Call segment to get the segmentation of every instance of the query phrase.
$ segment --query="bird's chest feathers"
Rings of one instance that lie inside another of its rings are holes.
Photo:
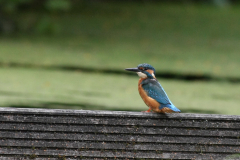
[[[151,108],[153,110],[157,112],[159,111],[160,104],[154,99],[148,96],[147,92],[146,92],[142,86],[142,84],[141,84],[143,80],[147,79],[145,78],[140,78],[138,84],[138,90],[141,97],[147,106]]]

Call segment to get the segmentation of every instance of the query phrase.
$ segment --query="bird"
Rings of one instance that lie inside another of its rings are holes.
[[[138,90],[141,97],[145,103],[149,108],[147,111],[142,111],[145,112],[151,112],[151,111],[159,113],[163,113],[163,114],[167,113],[182,112],[176,107],[175,107],[168,97],[166,93],[161,85],[158,81],[155,76],[155,68],[149,64],[145,63],[137,65],[137,68],[126,68],[125,70],[129,71],[136,72],[140,78],[138,82]]]

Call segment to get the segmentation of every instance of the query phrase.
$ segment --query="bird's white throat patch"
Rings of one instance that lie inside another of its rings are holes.
[[[140,78],[147,78],[147,75],[141,72],[136,72]]]
[[[152,75],[155,79],[156,78],[153,72]]]

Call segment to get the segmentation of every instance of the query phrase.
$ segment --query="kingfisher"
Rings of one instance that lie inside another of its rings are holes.
[[[127,68],[124,70],[136,72],[140,78],[138,82],[138,90],[141,97],[145,103],[149,108],[148,110],[143,112],[151,112],[151,111],[159,113],[167,113],[182,112],[177,108],[175,107],[168,97],[166,93],[161,85],[157,80],[155,76],[155,71],[154,67],[149,64],[145,63],[137,65],[137,68]]]

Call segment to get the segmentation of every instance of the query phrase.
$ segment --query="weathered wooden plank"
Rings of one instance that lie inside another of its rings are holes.
[[[211,136],[230,137],[239,138],[240,136],[240,132],[236,131],[226,130],[203,129],[199,129],[185,128],[186,129],[178,128],[171,128],[163,127],[165,128],[155,127],[134,127],[102,126],[94,126],[72,125],[67,125],[45,124],[46,125],[38,124],[34,124],[14,123],[1,123],[0,128],[0,130],[4,130],[31,131],[42,131],[63,132],[85,133],[106,133],[106,134],[110,133],[114,133],[121,134],[121,133],[128,134],[138,134],[142,135],[144,134],[148,134],[175,135],[196,136]]]
[[[32,155],[39,159],[48,157],[60,159],[62,155],[67,159],[81,159],[83,158],[92,159],[112,158],[123,159],[139,158],[162,159],[225,159],[223,158],[240,152],[240,143],[239,139],[240,135],[240,116],[213,115],[195,114],[162,114],[133,112],[90,111],[30,109],[22,109],[0,108],[0,157],[23,157],[26,155]]]
[[[61,156],[57,158],[49,158],[45,157],[44,159],[44,157],[38,158],[34,156],[36,155],[26,155],[24,156],[16,156],[6,157],[0,156],[0,159],[3,160],[61,160],[61,157]],[[65,158],[64,160],[73,160],[75,159],[70,159],[66,158],[68,159]],[[62,159],[63,160],[63,157]]]
[[[61,156],[58,158],[48,158],[44,157],[38,158],[34,158],[34,159],[35,160],[110,160],[114,159],[121,160],[134,160],[135,158],[89,158],[81,157],[71,158],[63,156],[62,158]],[[2,157],[1,155],[0,158],[2,160],[33,160],[33,159],[32,157],[31,159],[29,155],[29,157],[23,156],[19,157],[21,156],[16,156],[16,158]],[[147,160],[163,160],[163,158],[147,158]],[[214,160],[222,160],[222,158],[217,157],[219,158],[214,157]],[[203,159],[196,158],[193,160],[201,160]],[[139,159],[144,159],[145,158],[141,158]],[[177,158],[178,159],[182,159],[182,158]],[[184,159],[185,159],[187,158],[183,158]],[[231,160],[233,160],[232,158]],[[137,158],[138,159],[140,158]]]
[[[94,134],[88,133],[90,134],[80,133],[62,133],[40,132],[20,132],[12,131],[14,132],[4,131],[0,131],[0,137],[3,139],[25,139],[25,141],[32,140],[32,139],[37,140],[64,140],[68,141],[68,140],[72,141],[76,140],[77,141],[85,141],[118,142],[136,142],[143,143],[141,142],[150,143],[173,143],[175,144],[179,143],[198,144],[211,144],[232,145],[240,145],[240,139],[223,138],[207,137],[199,137],[179,136],[175,136],[153,135],[139,135],[131,134],[133,135],[119,134]]]
[[[41,115],[62,115],[67,116],[71,115],[78,116],[92,116],[107,117],[123,117],[121,118],[132,117],[132,118],[137,117],[158,118],[179,119],[191,119],[216,120],[216,119],[220,121],[221,120],[240,121],[240,116],[234,115],[228,115],[208,114],[194,114],[184,113],[164,114],[150,113],[136,112],[116,111],[102,111],[94,110],[96,111],[88,110],[82,110],[52,109],[43,109],[33,108],[35,109],[29,108],[10,108],[0,107],[0,113],[21,114],[29,114],[34,115],[32,114]]]
[[[42,157],[43,156],[39,157],[35,155],[31,155],[19,156],[20,155],[16,156],[6,157],[0,156],[0,160],[83,160],[81,159],[86,160],[109,160],[111,159],[101,158],[92,158],[76,157],[75,158],[73,157],[69,158],[69,157],[62,156],[60,155],[54,158],[52,158],[48,157],[50,156]]]
[[[0,121],[3,122],[21,122],[28,123],[26,122],[37,123],[45,123],[66,124],[76,124],[103,125],[130,125],[139,126],[137,125],[146,126],[159,126],[164,127],[162,126],[173,127],[178,127],[199,128],[227,128],[240,129],[240,122],[226,121],[221,121],[215,122],[217,121],[199,120],[183,120],[177,119],[179,120],[173,119],[161,119],[139,118],[133,118],[101,117],[79,117],[71,116],[73,117],[65,116],[42,116],[36,115],[38,116],[32,115],[11,115],[9,114],[5,115],[1,115],[0,113]]]
[[[154,151],[158,150],[159,151],[178,152],[182,151],[195,152],[204,152],[213,153],[217,152],[217,153],[221,152],[232,153],[240,153],[240,146],[229,146],[217,145],[213,145],[185,144],[163,144],[157,143],[159,144],[153,143],[138,143],[126,142],[122,143],[108,142],[92,142],[70,141],[57,141],[35,140],[27,140],[29,141],[21,140],[11,140],[7,139],[9,140],[0,140],[0,146],[3,147],[30,147],[39,148],[44,147],[42,148],[74,149],[87,149],[87,150],[91,149],[100,150],[104,149],[111,150],[129,150],[136,151],[134,150],[143,151]]]
[[[69,150],[58,150],[48,149],[42,150],[22,149],[14,149],[0,148],[0,155],[4,155],[2,154],[9,155],[29,155],[44,156],[49,155],[57,157],[57,156],[74,157],[79,157],[77,158],[86,157],[92,157],[119,158],[150,158],[155,159],[159,158],[170,159],[212,159],[223,158],[229,156],[229,154],[224,154],[216,153],[218,154],[204,153],[200,154],[194,153],[188,153],[170,152],[152,151],[144,152],[134,151],[136,152],[120,151],[103,151],[105,150],[97,151],[89,151]]]
[[[93,158],[89,159],[91,158],[75,157],[76,158],[71,157],[71,158],[59,155],[60,156],[53,158],[48,157],[50,156],[44,157],[40,157],[40,159],[37,155],[35,158],[35,155],[31,155],[21,156],[17,155],[19,156],[11,157],[6,157],[0,156],[0,159],[3,160],[78,160],[82,159],[87,160],[109,160],[105,158]]]
[[[86,160],[109,160],[111,159],[103,158],[91,158],[77,157],[73,158],[75,157],[71,157],[71,158],[59,155],[60,156],[53,158],[48,157],[50,156],[45,157],[41,157],[43,156],[39,157],[34,155],[18,156],[20,155],[17,156],[7,157],[0,156],[0,159],[3,160],[83,160],[81,159]]]

